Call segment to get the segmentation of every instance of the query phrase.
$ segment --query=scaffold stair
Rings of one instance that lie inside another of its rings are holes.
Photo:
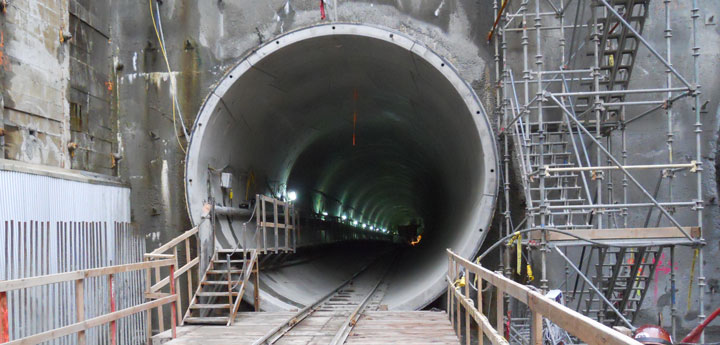
[[[188,324],[203,324],[226,325],[232,324],[248,284],[250,276],[258,274],[258,252],[253,249],[246,251],[239,249],[237,250],[218,250],[213,255],[184,316],[183,323]]]

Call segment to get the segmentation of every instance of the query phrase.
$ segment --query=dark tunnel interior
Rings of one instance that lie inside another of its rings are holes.
[[[196,122],[187,158],[186,187],[188,208],[195,223],[199,222],[202,205],[211,197],[223,199],[225,206],[239,207],[255,193],[288,195],[292,191],[298,196],[295,202],[303,217],[325,218],[328,223],[316,222],[302,228],[296,262],[261,272],[261,289],[266,309],[286,309],[309,304],[338,285],[361,267],[390,249],[397,252],[384,301],[392,309],[420,309],[444,292],[444,277],[447,264],[445,249],[450,248],[469,258],[483,242],[492,217],[497,186],[495,145],[486,115],[474,92],[448,62],[424,46],[400,34],[368,26],[347,24],[313,27],[286,34],[253,52],[227,75],[206,100]],[[243,219],[221,219],[215,235],[216,247],[235,247]],[[398,226],[418,223],[423,237],[416,246],[408,246],[406,240],[390,235]],[[348,231],[330,225],[334,222],[353,224],[355,220],[357,231],[386,235],[374,240],[360,240],[330,231]],[[235,201],[225,198],[216,172],[232,172]]]

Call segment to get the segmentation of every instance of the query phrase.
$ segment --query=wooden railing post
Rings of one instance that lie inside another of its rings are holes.
[[[257,254],[255,255],[254,266],[254,276],[255,280],[253,284],[254,290],[254,307],[256,312],[260,311],[259,285],[259,265],[258,261]],[[242,296],[237,297],[242,299]]]
[[[152,344],[152,335],[153,331],[152,326],[152,309],[148,309],[146,312],[146,332],[147,332],[146,336],[147,344],[150,345]],[[151,291],[152,282],[151,275],[151,269],[149,268],[145,270],[146,276],[146,294],[149,294]],[[148,262],[148,259],[143,260]]]
[[[283,208],[284,213],[285,233],[285,250],[289,251],[290,247],[289,237],[290,233],[290,229],[289,208],[289,203],[285,203],[284,207]]]
[[[451,309],[451,303],[452,297],[451,293],[450,276],[450,270],[452,259],[448,254],[448,258],[447,279],[447,289],[446,296],[447,294],[446,313],[447,311],[450,318],[452,314]]]
[[[262,225],[262,247],[263,253],[267,253],[267,238],[266,234],[267,230],[266,225],[266,204],[264,196],[258,196],[261,201],[261,205]]]
[[[193,296],[192,281],[192,275],[190,270],[189,269],[186,275],[187,281],[188,304],[190,304],[192,300]],[[189,263],[191,260],[191,256],[190,243],[189,238],[185,238],[186,258],[186,263]],[[181,326],[183,323],[182,318],[181,320]],[[180,311],[183,308],[179,308]]]
[[[477,276],[477,288],[478,292],[477,299],[478,310],[482,315],[483,313],[483,297],[482,299],[483,282],[482,278],[478,275]],[[483,345],[484,341],[483,326],[481,322],[478,322],[478,343],[479,345]]]
[[[502,289],[498,286],[496,297],[496,327],[497,331],[500,335],[504,335],[504,297],[504,293]]]
[[[456,334],[457,332],[458,338],[461,334],[461,302],[459,298],[458,297],[456,312],[456,325],[457,329]],[[457,290],[457,289],[454,284],[454,281],[458,278],[460,270],[459,269],[459,263],[455,260],[455,264],[453,280],[453,289]]]
[[[157,309],[158,320],[159,328],[159,332],[163,332],[164,330],[164,321],[163,306],[159,306]],[[160,282],[161,278],[160,267],[156,267],[155,270],[155,278],[156,282]],[[172,282],[172,277],[170,280],[170,284],[173,285]]]
[[[543,345],[543,337],[542,333],[543,329],[542,322],[542,315],[535,311],[532,312],[531,329],[531,336],[533,345]]]
[[[466,336],[466,345],[470,345],[470,317],[469,308],[465,307],[466,329],[465,334]],[[469,290],[470,282],[469,271],[466,271],[466,276],[465,292],[464,297],[469,300],[470,296]]]
[[[179,298],[180,285],[180,281],[181,280],[177,279],[173,281],[171,279],[170,283],[175,283],[175,290],[178,291],[177,306],[177,319],[181,320],[180,321],[181,326],[182,324],[182,304],[180,296]],[[175,267],[178,268],[180,267],[178,263],[178,248],[176,244],[173,248],[173,252],[175,263]],[[188,272],[187,276],[189,277],[190,275]],[[189,257],[186,259],[189,260]]]
[[[75,292],[76,312],[76,316],[77,322],[82,322],[85,320],[84,301],[84,279],[77,279],[75,282]],[[84,330],[82,330],[77,333],[78,345],[86,345],[86,335]]]
[[[116,311],[116,298],[113,285],[114,285],[114,274],[108,274],[108,286],[110,302],[110,311],[111,313]],[[111,345],[117,345],[117,334],[116,321],[110,321],[110,329]]]
[[[450,301],[449,308],[449,317],[451,324],[454,330],[454,308],[455,300],[454,293],[451,291],[454,289],[453,284],[453,259],[449,257],[448,278],[448,287],[449,303]]]
[[[176,294],[175,283],[175,278],[174,274],[176,266],[174,263],[173,265],[169,266],[169,278],[170,294],[176,297],[175,298],[171,305],[171,317],[172,337],[173,339],[177,337],[176,329],[177,321],[177,311],[178,295]],[[159,310],[163,309],[160,306],[158,309]]]
[[[273,208],[274,230],[275,241],[274,246],[274,250],[276,254],[278,253],[279,241],[279,237],[278,216],[278,200],[274,198],[273,199]]]
[[[0,343],[4,343],[9,341],[9,325],[7,296],[7,292],[3,291],[4,292],[0,292]]]

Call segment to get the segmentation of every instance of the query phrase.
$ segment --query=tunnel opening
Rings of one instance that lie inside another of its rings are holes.
[[[261,274],[261,296],[265,310],[290,309],[311,303],[346,280],[361,267],[389,252],[395,252],[383,302],[390,309],[420,309],[444,292],[444,278],[447,267],[446,247],[468,258],[478,250],[487,233],[494,211],[497,186],[497,160],[492,130],[484,110],[472,88],[458,74],[451,64],[417,41],[396,32],[372,26],[352,24],[328,24],[298,30],[279,37],[257,49],[233,68],[207,97],[195,123],[186,161],[186,198],[193,223],[200,224],[203,205],[213,199],[218,206],[242,208],[248,207],[255,192],[286,199],[292,192],[302,218],[298,253],[278,264],[267,265]],[[239,232],[249,215],[244,218],[218,217],[214,232],[201,231],[203,254],[215,248],[231,248],[239,243]],[[232,176],[231,182],[223,181],[222,172]]]

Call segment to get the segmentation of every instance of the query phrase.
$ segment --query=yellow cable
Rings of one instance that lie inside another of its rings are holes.
[[[167,56],[165,48],[158,31],[156,22],[154,17],[152,4],[152,0],[148,0],[149,8],[153,25],[154,30],[160,46],[168,72],[169,77],[171,82],[172,92],[171,91],[172,99],[172,113],[173,125],[176,138],[180,148],[184,153],[188,153],[182,144],[177,130],[176,119],[176,107],[175,109],[176,101],[176,92],[175,81],[173,77],[172,72]]]
[[[688,290],[688,294],[686,303],[687,307],[687,311],[690,311],[691,307],[691,303],[692,289],[695,272],[695,267],[697,259],[699,254],[699,251],[696,247],[694,250],[694,254],[691,267],[690,277]]]

